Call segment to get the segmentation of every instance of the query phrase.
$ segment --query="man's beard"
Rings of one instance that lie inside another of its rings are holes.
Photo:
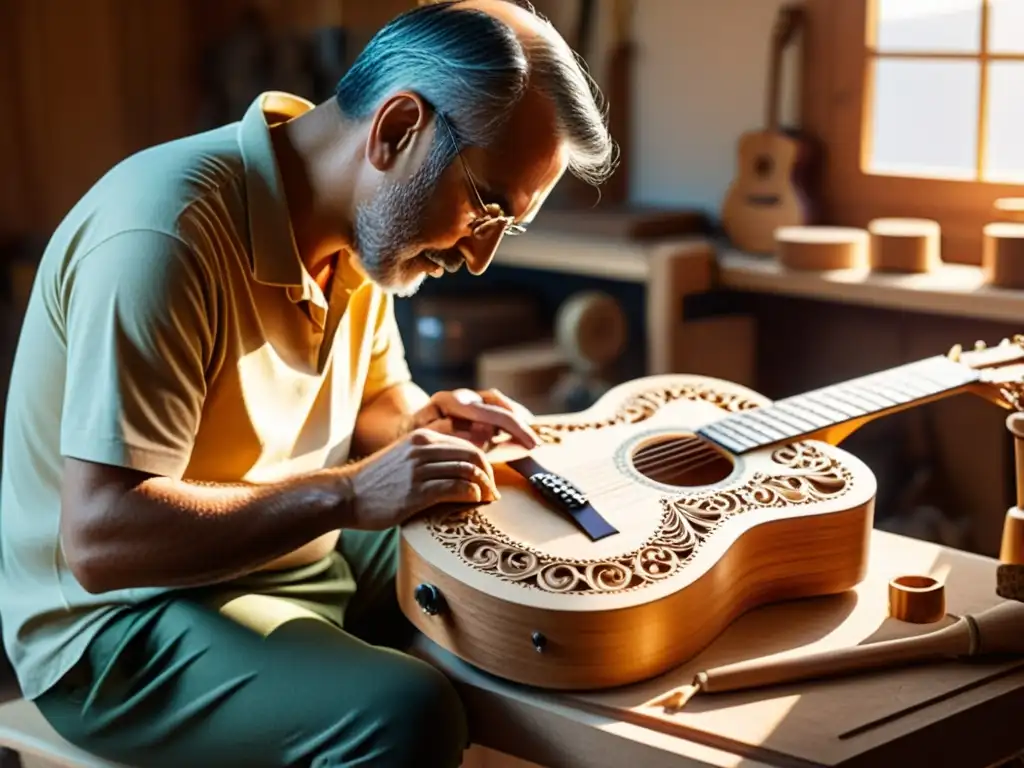
[[[450,159],[440,144],[435,142],[422,166],[408,182],[390,184],[382,188],[372,200],[357,207],[354,225],[354,248],[367,275],[385,291],[404,297],[414,295],[426,277],[422,267],[414,260],[417,255],[433,256],[442,263],[454,265],[462,261],[458,254],[421,249],[415,245],[422,235],[427,206]]]

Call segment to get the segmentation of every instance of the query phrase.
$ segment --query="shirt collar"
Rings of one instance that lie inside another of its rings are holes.
[[[282,92],[270,91],[261,94],[253,101],[239,124],[238,139],[244,167],[249,237],[251,250],[253,275],[258,282],[287,287],[293,300],[309,300],[315,285],[300,260],[289,216],[286,198],[270,135],[270,126],[294,118],[313,108],[313,104],[305,99]]]
[[[291,301],[309,301],[325,315],[326,301],[319,287],[301,262],[289,216],[286,198],[270,135],[270,126],[299,116],[315,106],[303,98],[279,91],[270,91],[261,94],[253,101],[240,123],[238,137],[244,166],[253,275],[258,282],[286,287]],[[346,294],[370,282],[356,257],[347,250],[339,255],[334,283]]]

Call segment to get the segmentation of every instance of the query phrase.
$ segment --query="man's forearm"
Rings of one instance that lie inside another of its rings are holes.
[[[352,441],[352,454],[359,456],[366,456],[388,446],[409,433],[413,426],[412,418],[414,414],[428,404],[430,398],[418,385],[408,382],[390,387],[379,394],[362,408],[357,418]]]
[[[344,473],[336,470],[310,474],[267,485],[201,484],[151,477],[127,491],[104,491],[97,494],[95,510],[64,544],[70,561],[84,587],[95,593],[114,589],[155,586],[183,587],[210,584],[244,575],[322,535],[351,523],[352,504],[351,487]]]

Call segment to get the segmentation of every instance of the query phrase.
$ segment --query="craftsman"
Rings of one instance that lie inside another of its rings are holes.
[[[436,669],[402,651],[412,634],[395,600],[396,526],[433,503],[492,501],[497,490],[482,448],[500,432],[531,448],[536,441],[519,406],[498,393],[458,391],[428,395],[411,382],[393,312],[395,297],[413,293],[425,277],[465,267],[475,276],[485,271],[504,234],[523,231],[565,170],[598,184],[615,164],[599,93],[549,22],[508,0],[465,0],[421,7],[397,18],[377,34],[338,85],[335,97],[317,106],[283,93],[262,94],[237,123],[142,151],[114,167],[66,214],[42,258],[16,356],[7,410],[0,505],[0,614],[6,646],[25,693],[62,736],[94,754],[134,766],[458,766],[470,736],[457,692]]]

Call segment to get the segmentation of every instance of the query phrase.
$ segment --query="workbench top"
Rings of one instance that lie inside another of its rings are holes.
[[[809,766],[948,766],[985,768],[1024,749],[1024,729],[1019,725],[1024,705],[1024,660],[940,663],[734,693],[699,694],[676,715],[643,705],[659,695],[687,682],[701,669],[747,659],[802,654],[931,631],[953,622],[953,615],[934,625],[907,624],[887,617],[887,583],[893,576],[908,574],[930,575],[946,582],[947,609],[952,615],[981,611],[1001,601],[995,594],[995,560],[876,530],[872,534],[869,574],[857,588],[844,595],[808,599],[764,607],[744,615],[693,661],[657,679],[626,688],[592,693],[565,693],[534,690],[482,674],[422,637],[416,649],[458,682],[470,710],[475,740],[484,746],[551,768],[558,766]],[[686,632],[686,617],[680,617],[680,632]]]

